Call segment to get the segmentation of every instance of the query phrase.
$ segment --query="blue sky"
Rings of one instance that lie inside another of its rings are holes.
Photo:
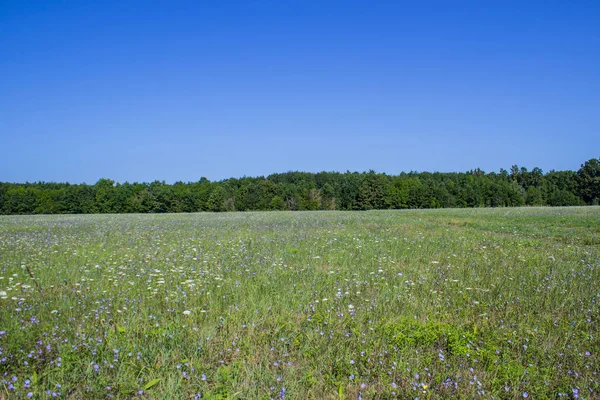
[[[403,171],[465,171],[479,167],[488,172],[516,165],[547,170],[578,169],[582,162],[600,156],[600,1],[329,1],[296,0],[192,1],[37,1],[3,0],[0,9],[0,181],[96,182],[101,176],[123,181],[196,181],[203,176],[212,180],[289,171],[374,171],[397,174]]]

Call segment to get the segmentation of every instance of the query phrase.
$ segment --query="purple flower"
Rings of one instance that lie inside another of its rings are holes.
[[[523,393],[523,398],[528,398],[529,396],[530,395],[526,392]]]

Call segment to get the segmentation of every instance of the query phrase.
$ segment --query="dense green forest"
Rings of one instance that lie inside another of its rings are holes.
[[[597,205],[600,199],[600,163],[598,159],[591,159],[583,164],[578,171],[552,171],[545,173],[537,167],[530,171],[522,167],[514,166],[508,171],[486,173],[479,169],[463,173],[413,172],[393,176],[373,172],[322,172],[316,173],[290,172],[261,177],[232,178],[217,182],[202,178],[196,182],[168,184],[157,181],[150,183],[117,183],[108,179],[100,179],[95,185],[60,183],[0,183],[0,214],[118,213],[154,213],[177,212],[274,210],[350,210],[468,207],[550,206]]]

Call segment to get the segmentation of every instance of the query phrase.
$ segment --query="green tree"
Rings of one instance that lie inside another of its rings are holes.
[[[525,202],[527,205],[534,206],[540,206],[545,205],[542,194],[542,192],[538,187],[534,186],[530,186],[526,189],[525,194]]]
[[[389,203],[386,198],[387,192],[388,192],[386,175],[377,174],[372,170],[367,174],[365,175],[359,187],[356,202],[356,208],[360,210],[380,209],[384,209]]]
[[[95,186],[96,192],[96,201],[98,212],[103,213],[111,213],[115,212],[116,206],[116,191],[114,186],[115,182],[112,180],[103,178],[96,182]]]
[[[210,194],[207,204],[209,211],[218,212],[226,211],[225,202],[226,196],[226,192],[224,188],[220,185],[216,185],[212,192]]]
[[[591,159],[586,161],[577,172],[577,176],[579,195],[586,204],[598,204],[600,201],[600,163],[598,159]]]

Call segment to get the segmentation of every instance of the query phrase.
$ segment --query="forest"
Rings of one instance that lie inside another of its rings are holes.
[[[284,210],[353,210],[537,206],[563,206],[598,205],[600,200],[600,159],[590,159],[584,163],[578,171],[552,171],[545,173],[538,167],[528,171],[525,167],[512,166],[510,170],[486,173],[479,169],[461,173],[423,172],[411,172],[392,175],[373,172],[290,172],[273,174],[266,177],[232,178],[214,182],[202,177],[196,182],[168,184],[160,180],[149,183],[120,183],[104,178],[97,181],[94,185],[44,182],[26,183],[0,183],[0,214],[80,214],[103,213],[158,213]]]

